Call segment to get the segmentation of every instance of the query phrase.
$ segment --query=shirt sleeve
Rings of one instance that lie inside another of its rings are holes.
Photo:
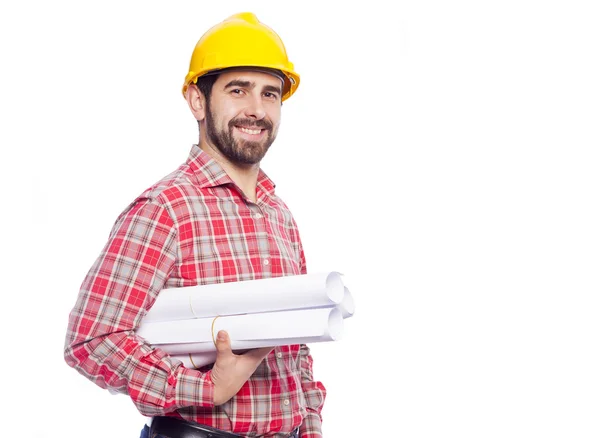
[[[313,379],[313,373],[312,369],[313,361],[309,348],[305,345],[301,345],[299,354],[302,382],[302,387],[307,406],[307,415],[304,419],[300,429],[300,438],[322,438],[322,420],[321,413],[324,403],[326,395],[326,389],[322,383]]]
[[[180,361],[174,360],[161,350],[153,347],[136,335],[135,330],[163,287],[177,260],[177,231],[172,219],[164,207],[149,199],[142,199],[134,203],[120,216],[115,224],[105,247],[84,280],[75,305],[70,314],[64,350],[66,362],[80,373],[101,387],[129,395],[140,412],[147,416],[162,415],[180,408],[191,406],[213,407],[213,385],[209,372],[205,373],[183,367]]]

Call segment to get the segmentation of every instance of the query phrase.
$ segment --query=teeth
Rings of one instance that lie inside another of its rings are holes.
[[[238,128],[243,132],[249,134],[258,135],[261,131],[260,129],[256,130],[252,130],[247,128],[242,127]]]

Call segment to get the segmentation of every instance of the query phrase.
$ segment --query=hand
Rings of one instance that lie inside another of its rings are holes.
[[[214,405],[218,406],[226,402],[234,396],[251,376],[262,361],[273,349],[273,347],[269,347],[253,349],[241,354],[237,355],[233,353],[229,337],[226,331],[222,330],[217,333],[216,345],[217,349],[217,357],[211,372],[211,379],[214,384]]]

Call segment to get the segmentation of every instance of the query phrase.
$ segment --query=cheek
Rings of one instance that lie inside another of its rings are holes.
[[[237,117],[238,117],[238,110],[235,106],[228,104],[224,104],[226,105],[221,105],[212,109],[212,114],[214,122],[216,127],[227,130],[229,122]]]
[[[271,121],[272,122],[274,127],[278,127],[280,123],[281,115],[281,107],[279,106],[277,107],[272,109],[267,112],[268,116]]]
[[[215,123],[218,128],[222,131],[230,131],[230,127],[229,123],[237,117],[235,115],[227,114],[219,114],[217,118]]]
[[[226,102],[220,109],[220,119],[227,121],[227,122],[233,119],[238,118],[243,116],[243,105],[236,105],[236,102]]]

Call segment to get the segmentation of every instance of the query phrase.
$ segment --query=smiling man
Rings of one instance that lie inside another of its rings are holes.
[[[276,138],[280,122],[282,103],[295,92],[300,81],[278,35],[249,12],[230,17],[207,31],[196,44],[182,92],[199,126],[200,137],[184,164],[141,194],[119,215],[105,247],[87,275],[70,316],[65,346],[66,363],[100,386],[128,395],[142,414],[151,419],[142,431],[141,437],[321,437],[321,413],[326,393],[324,386],[313,379],[312,358],[306,344],[249,350],[242,354],[234,354],[226,331],[216,334],[217,359],[214,364],[199,369],[189,368],[134,333],[162,289],[202,284],[223,283],[307,273],[299,232],[290,210],[275,193],[273,183],[262,170],[259,164]]]
[[[212,95],[214,102],[207,101],[197,92],[191,92],[190,108],[199,121],[204,117],[206,121],[205,130],[207,136],[201,137],[201,141],[216,147],[226,158],[239,165],[250,164],[258,164],[275,139],[280,117],[281,98],[283,90],[283,79],[265,69],[254,71],[235,69],[229,69],[220,73],[215,85],[216,89]],[[220,130],[214,125],[220,121],[215,120],[215,112],[227,117],[230,113],[232,118],[227,123],[227,130],[223,124]],[[246,145],[234,144],[234,130]],[[210,77],[206,75],[203,79]]]
[[[235,182],[239,184],[247,196],[256,201],[256,183],[260,162],[275,139],[280,122],[282,97],[285,84],[283,75],[273,70],[254,68],[229,68],[199,77],[196,86],[187,88],[186,96],[190,109],[198,121],[200,129],[200,148],[221,164]]]

